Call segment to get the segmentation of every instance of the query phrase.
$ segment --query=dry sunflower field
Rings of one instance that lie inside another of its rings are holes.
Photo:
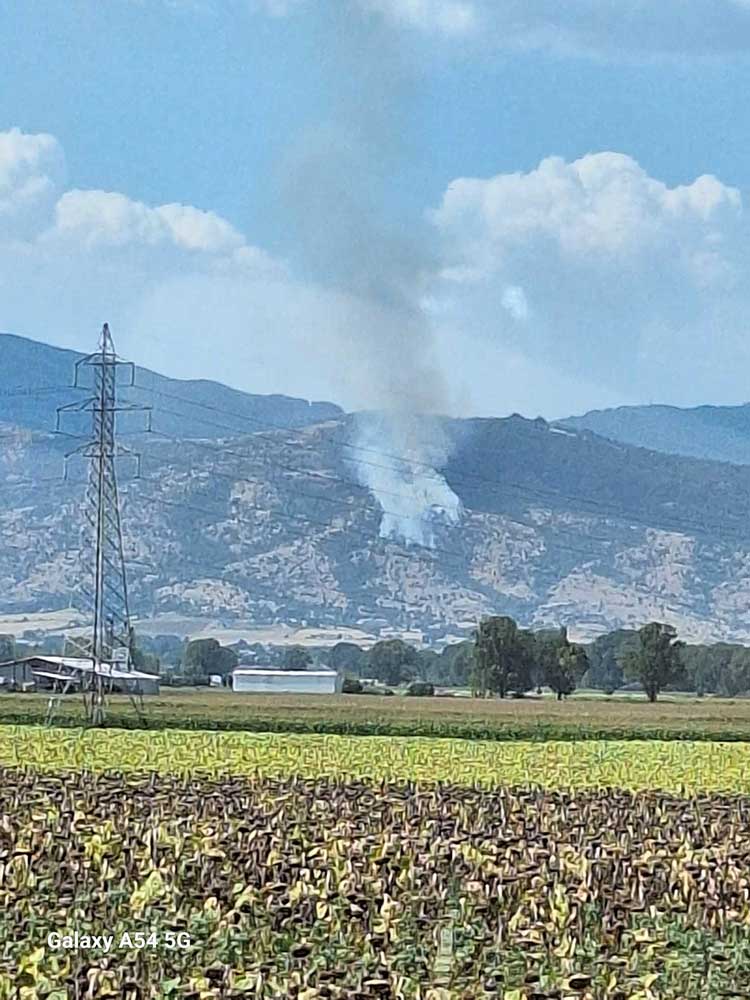
[[[612,742],[481,744],[468,741],[206,733],[49,730],[0,727],[0,1000],[81,997],[295,1000],[471,1000],[488,996],[508,1000],[682,1000],[750,997],[750,744]],[[112,934],[113,948],[75,951],[51,948],[48,934]]]

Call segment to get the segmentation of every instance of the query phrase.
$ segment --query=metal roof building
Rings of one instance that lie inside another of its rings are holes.
[[[0,663],[0,692],[7,691],[20,691],[32,689],[36,686],[32,670],[29,664],[22,660],[13,660]]]
[[[232,673],[232,686],[234,691],[244,693],[288,693],[333,694],[341,691],[342,678],[335,670],[323,669],[304,671],[288,671],[270,668],[238,667]]]
[[[80,684],[83,676],[95,672],[92,660],[85,658],[41,655],[37,655],[0,664],[0,681],[5,678],[5,685],[18,689],[32,681],[36,688],[48,689],[60,686],[69,681],[74,691]],[[101,662],[98,673],[106,679],[112,681],[112,689],[123,693],[158,694],[160,677],[157,675],[137,670],[127,670],[116,664]]]

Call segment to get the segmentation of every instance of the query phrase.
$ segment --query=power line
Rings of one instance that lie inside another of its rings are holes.
[[[369,504],[364,506],[356,506],[343,500],[307,493],[290,488],[286,488],[286,492],[303,499],[335,505],[349,511],[357,511],[377,514],[381,513],[402,519],[409,520],[404,514]],[[251,485],[256,485],[259,480],[232,474],[222,473],[212,469],[211,476],[233,482],[244,482]],[[463,554],[442,548],[440,552],[462,558]],[[152,432],[178,444],[178,440],[157,431]],[[217,449],[209,445],[205,445],[208,449],[215,453]],[[427,548],[431,551],[437,551],[433,546],[417,546]],[[202,446],[199,441],[197,446]],[[275,482],[273,486],[279,486]],[[268,508],[257,508],[263,510]],[[285,482],[284,487],[288,487]]]
[[[501,482],[475,473],[453,474],[451,480],[457,483],[480,482],[495,492],[515,491],[527,496],[549,497],[574,503],[596,507],[613,517],[654,528],[653,522],[641,519],[625,507],[608,504],[588,497],[566,494],[559,491],[517,483],[507,480]],[[266,428],[273,432],[301,435],[301,430],[263,420],[163,390],[150,387],[134,382],[132,387],[192,406],[239,419],[251,424]],[[338,437],[331,437],[331,441],[348,450],[373,454],[394,460],[412,468],[419,467],[430,471],[435,479],[444,478],[436,475],[434,466],[427,462],[353,444]],[[699,533],[717,532],[726,535],[725,525],[691,521],[684,518],[675,518],[659,514],[662,523],[676,525],[678,531],[682,526]],[[41,393],[63,389],[70,391],[70,386],[43,386],[34,388],[22,388],[4,391],[7,395]],[[396,473],[403,471],[399,468],[359,459],[358,464]],[[195,417],[201,423],[237,434],[237,427]],[[365,490],[370,488],[362,484],[339,478],[339,482]],[[164,412],[179,418],[184,418],[184,414],[160,408]],[[289,467],[288,471],[303,471],[310,475],[316,474],[309,470],[295,470]],[[404,496],[392,492],[391,496]]]
[[[284,512],[253,504],[242,499],[242,506],[273,518],[280,518],[286,520],[290,520],[307,525],[312,525],[329,529],[335,529],[334,525],[329,521],[314,518],[308,515],[296,514]],[[439,546],[431,547],[413,543],[412,548],[416,548],[426,553],[446,555],[456,559],[465,559],[465,554],[457,551],[443,548]],[[372,535],[350,525],[343,529],[349,534],[355,534],[370,543],[372,539]],[[192,507],[195,511],[214,518],[221,517],[224,512],[216,510],[209,510],[205,508]],[[213,473],[231,481],[244,481],[253,484],[257,481]],[[252,525],[257,528],[257,523],[232,514],[232,520]],[[392,539],[376,535],[384,544],[395,546],[400,545]],[[183,503],[178,504],[174,501],[158,500],[164,503],[179,506],[188,506]],[[349,504],[345,509],[356,513],[358,509]],[[304,494],[295,494],[304,497]]]
[[[529,497],[553,498],[595,508],[607,516],[653,529],[655,523],[638,517],[626,507],[618,507],[588,497],[566,494],[559,491],[517,483],[507,480],[500,482],[475,473],[451,475],[451,482],[468,484],[472,482],[481,483],[494,493],[511,491]],[[302,432],[299,428],[291,428],[234,411],[134,382],[132,387],[208,411],[235,417],[248,423],[267,428],[274,434],[280,432],[300,436]],[[680,531],[685,528],[695,533],[718,534],[733,538],[739,535],[726,532],[726,523],[716,524],[672,517],[660,513],[655,516],[669,530]],[[411,468],[419,467],[431,472],[433,478],[442,480],[431,463],[353,444],[335,436],[329,440],[350,451],[367,453],[391,459]],[[43,386],[13,390],[5,390],[6,394],[22,394],[27,395],[65,389],[70,392],[71,387]],[[358,459],[358,464],[390,472],[401,473],[401,468]],[[236,427],[196,417],[198,422],[237,434]],[[366,485],[338,477],[339,482],[364,490],[370,490]],[[298,471],[332,480],[333,477],[311,471],[287,467],[287,471]],[[161,408],[163,412],[184,419],[184,414]],[[387,495],[409,499],[400,494],[391,492]],[[744,538],[744,532],[740,531],[739,537]],[[252,436],[262,436],[258,432]]]
[[[51,392],[71,391],[76,388],[69,385],[63,386],[49,385],[51,386],[25,387],[16,387],[0,390],[0,398],[15,397],[23,397],[25,396],[32,397],[45,394]]]
[[[404,518],[402,513],[372,506],[358,507],[337,499],[306,493],[288,488],[288,484],[283,484],[291,495],[316,502],[323,502],[337,505],[348,511],[364,511],[376,513],[384,513],[395,517]],[[319,473],[315,470],[307,470],[276,463],[270,463],[285,470],[324,479],[342,485],[352,486],[371,493],[368,487],[358,483]],[[260,512],[330,528],[329,522],[312,519],[306,516],[283,514],[258,507]],[[462,560],[466,558],[464,553],[438,546],[423,546],[415,543],[415,547]],[[196,447],[202,447],[214,453],[218,450],[234,455],[240,459],[247,460],[247,456],[218,446],[193,440],[189,443]],[[255,485],[258,480],[240,476],[232,476],[212,470],[212,476],[234,482],[242,481]],[[57,477],[46,477],[33,481],[9,485],[8,489],[29,488],[40,482],[61,482]],[[536,526],[517,521],[513,521],[504,515],[490,512],[477,512],[493,517],[501,517],[523,527],[532,528]],[[185,442],[158,431],[152,432],[179,445]],[[350,527],[348,531],[353,532],[370,541],[370,536]],[[220,511],[202,511],[211,516],[220,516]],[[408,500],[414,499],[403,494],[388,494]],[[581,555],[591,555],[578,549],[569,549]],[[73,438],[80,439],[80,435],[65,435]],[[393,544],[393,540],[382,539],[389,541]]]
[[[273,437],[265,436],[275,444],[279,432],[301,438],[302,432],[298,429],[266,423],[244,415],[235,414],[217,407],[156,390],[149,390],[142,386],[135,387],[177,399],[189,405],[197,406],[214,412],[237,416],[246,421],[268,427],[272,430]],[[394,460],[411,469],[418,467],[428,470],[431,478],[442,480],[433,466],[426,462],[387,453],[377,449],[354,445],[333,435],[329,440],[355,452],[369,453]],[[561,499],[566,497],[558,491],[536,489],[512,483],[501,483],[481,476],[469,474],[465,476],[456,476],[452,479],[457,482],[475,481],[484,483],[495,491],[515,489],[526,495],[536,493],[542,495],[547,494]],[[275,465],[285,471],[313,477],[353,488],[371,492],[364,484],[329,475],[313,470],[291,466],[271,460],[267,455],[262,458],[265,465]],[[307,525],[316,525],[330,531],[333,527],[330,522],[255,506],[242,501],[247,506],[270,518],[290,520]],[[141,496],[142,500],[172,508],[179,508],[210,517],[220,516],[220,512],[206,509],[192,504],[179,503],[156,497]],[[371,506],[357,507],[351,503],[333,498],[303,493],[289,489],[291,495],[310,500],[340,505],[345,510],[375,512]],[[540,526],[513,519],[502,513],[465,508],[468,514],[479,514],[492,518],[501,518],[505,521],[519,526],[538,530]],[[435,546],[424,549],[431,554],[445,555],[464,560],[471,559],[471,554]],[[228,449],[206,443],[193,441],[192,444],[213,451],[222,450],[247,462],[248,457]],[[597,557],[581,549],[563,545],[555,540],[556,548],[567,550],[591,560]],[[396,473],[403,472],[399,468],[361,459],[360,464]],[[211,471],[213,476],[233,481],[243,481],[254,484],[258,481]],[[389,603],[422,609],[423,604],[388,597]],[[372,540],[370,535],[349,525],[343,530],[367,540],[368,545]],[[199,418],[199,422],[223,428],[236,435],[236,428]],[[232,514],[232,520],[257,527],[257,522]],[[394,558],[410,559],[413,553],[390,551]],[[478,599],[486,599],[488,595],[478,589],[474,591]],[[398,512],[381,509],[382,513],[403,518]],[[57,390],[52,386],[39,388],[38,392],[43,393]],[[403,494],[391,493],[387,495],[410,500],[414,499]],[[35,483],[13,484],[12,489],[26,486],[33,487]],[[160,436],[179,444],[184,443],[159,432]],[[383,543],[395,548],[393,540],[381,539]],[[181,418],[185,415],[164,409],[167,413]],[[17,394],[32,395],[27,388]],[[587,501],[599,507],[604,506],[598,501]],[[591,536],[592,540],[611,541],[611,539],[595,539]],[[46,482],[57,481],[51,477]],[[584,498],[574,498],[578,503]],[[304,442],[299,440],[300,447],[304,446]],[[630,514],[628,520],[635,521]],[[77,434],[68,436],[78,438]],[[647,522],[649,528],[654,526]],[[41,479],[35,482],[45,482]]]
[[[601,515],[654,529],[654,522],[640,518],[626,507],[607,504],[592,498],[566,494],[558,491],[505,480],[501,482],[475,473],[454,474],[450,482],[468,484],[475,482],[484,485],[491,491],[500,494],[507,491],[515,492],[528,497],[536,495],[542,498],[552,498],[595,508],[605,512]],[[275,424],[199,401],[136,384],[137,388],[220,414],[225,414],[270,429],[272,433],[279,432],[301,436],[302,430]],[[743,529],[737,536],[727,532],[725,523],[698,522],[657,513],[658,520],[665,526],[664,530],[680,530],[684,527],[697,534],[718,534],[734,538],[747,538]],[[430,463],[352,444],[333,435],[329,440],[348,450],[365,452],[392,459],[410,467],[420,467],[430,471],[436,480],[445,481]],[[403,469],[358,458],[359,465],[401,474]],[[206,425],[230,431],[233,435],[237,434],[237,427],[193,417]],[[161,411],[183,419],[184,414],[159,407]],[[350,485],[363,489],[370,488],[349,481]],[[265,436],[254,431],[253,437]],[[305,441],[299,440],[300,446],[304,446]],[[392,492],[390,496],[400,496]]]
[[[287,471],[322,479],[334,483],[362,490],[373,496],[375,494],[372,488],[356,481],[346,479],[297,466],[290,466],[264,455],[263,460],[267,465]],[[217,443],[210,443],[195,439],[188,439],[191,445],[209,450],[213,453],[220,451],[226,454],[234,455],[245,461],[249,461],[249,456],[230,450]],[[521,487],[514,484],[500,483],[490,480],[484,480],[489,484],[493,486],[498,492],[508,488],[528,492]],[[414,502],[413,497],[405,494],[378,489],[377,494]],[[403,471],[392,467],[360,460],[360,464],[375,468],[399,473]],[[431,466],[420,462],[419,465],[423,465],[431,470],[434,475],[426,477],[439,482],[447,481]],[[206,423],[218,428],[234,431],[229,425],[208,421],[198,418],[200,423]],[[504,517],[511,520],[507,515],[491,511],[481,511],[473,509],[475,513],[481,513],[489,516]],[[405,516],[400,513],[381,508],[383,513],[401,518]],[[160,407],[157,411],[179,417],[183,415]],[[533,529],[539,526],[516,520],[514,522]],[[262,436],[266,440],[274,441],[274,439],[265,437],[262,433],[253,433],[252,440]],[[329,498],[315,497],[325,502],[336,503],[340,502]],[[153,431],[161,436],[170,437],[162,432]],[[454,477],[454,481],[462,482],[461,477]],[[170,438],[177,443],[184,439]],[[604,538],[599,538],[600,542],[609,540]],[[304,447],[304,442],[299,442],[300,446]],[[289,428],[283,430],[289,433]],[[402,459],[405,463],[410,460]],[[465,511],[471,509],[464,507]]]
[[[528,498],[536,496],[545,499],[552,498],[594,508],[602,517],[614,519],[651,529],[655,529],[655,520],[662,525],[662,530],[687,531],[697,534],[722,536],[728,538],[745,540],[744,523],[738,531],[727,530],[726,523],[699,522],[657,513],[652,521],[641,518],[627,508],[593,499],[506,480],[501,482],[473,473],[451,475],[451,483],[481,483],[490,491],[497,494],[515,492]],[[134,383],[135,388],[213,412],[230,416],[270,429],[273,437],[255,431],[252,436],[273,440],[279,431],[301,437],[302,430],[279,425],[175,394]],[[429,463],[352,444],[334,436],[330,440],[349,450],[366,452],[392,459],[410,467],[418,466],[431,471],[432,478],[444,480]],[[267,458],[267,462],[291,472],[296,472],[370,492],[370,488],[363,484],[312,470],[274,463]],[[404,470],[358,458],[358,464],[400,474]],[[237,434],[236,427],[196,417],[199,422]],[[11,390],[25,394],[54,391],[62,387],[44,386],[33,389]],[[406,499],[410,499],[403,494],[378,490],[384,495]],[[160,407],[160,411],[184,419],[184,414]],[[496,512],[482,511],[494,517]],[[299,440],[300,447],[305,441]]]
[[[275,468],[292,473],[298,473],[340,485],[345,485],[365,492],[372,495],[372,489],[363,483],[299,466],[291,466],[274,459],[264,456],[265,463]],[[234,451],[214,442],[209,443],[199,439],[178,439],[152,428],[152,432],[162,436],[169,437],[173,440],[189,441],[192,446],[201,447],[215,451],[219,450],[225,454],[234,455],[243,460],[249,460],[249,455]],[[378,489],[378,494],[407,500],[414,499],[405,494]],[[183,416],[177,412],[160,408],[155,412],[178,416]],[[222,425],[212,422],[214,426],[226,429],[227,425]],[[264,435],[258,433],[251,436],[253,440]],[[267,437],[263,440],[272,440]]]
[[[215,517],[217,512],[191,504],[150,496],[139,491],[138,497],[139,501],[163,506],[173,509],[181,509],[208,517]],[[331,529],[331,523],[296,515],[287,514],[277,511],[270,511],[265,508],[252,508],[271,517],[304,522],[309,525],[316,525]],[[388,601],[406,608],[423,610],[423,604],[408,601],[403,598],[389,597]],[[391,557],[411,560],[410,554],[403,552],[390,552]],[[257,526],[255,522],[235,515],[233,520],[255,527]],[[370,537],[354,528],[355,533],[370,541]],[[488,598],[480,590],[474,591],[478,598]],[[388,544],[394,545],[384,538],[382,541]],[[439,548],[426,551],[439,552]]]
[[[299,435],[303,432],[301,428],[290,427],[263,420],[223,408],[145,386],[136,383],[135,388],[214,412],[239,419],[274,432],[280,432]],[[384,452],[379,449],[357,445],[333,436],[331,441],[348,450],[378,455],[380,457],[390,458],[412,468],[419,467],[435,473],[434,465],[420,460]],[[219,424],[196,417],[199,422],[231,431],[233,435],[237,435],[237,428],[230,425]],[[363,462],[359,464],[371,464],[375,467],[392,471],[402,472],[403,469]],[[184,420],[185,414],[160,408],[162,412],[167,412]]]
[[[348,511],[364,510],[368,512],[381,513],[404,519],[402,513],[379,507],[357,507],[342,500],[300,492],[283,483],[284,490],[291,495],[306,499],[337,505]],[[463,506],[461,510],[471,515],[500,519],[510,524],[532,530],[539,530],[539,525],[511,517],[505,513],[484,511]],[[461,560],[466,560],[466,553],[460,552],[440,546],[424,546],[417,543],[411,543],[414,547],[451,556]],[[257,485],[259,479],[221,473],[212,468],[211,476],[234,482],[245,482],[251,485]],[[556,548],[586,557],[590,560],[595,557],[590,552],[556,541]],[[191,445],[205,448],[213,453],[225,450],[221,447],[191,440]],[[159,436],[164,437],[178,444],[183,442],[157,431],[151,431]],[[609,542],[611,539],[588,535],[594,541]],[[557,529],[557,534],[567,535],[577,537],[574,533]],[[257,507],[259,511],[268,512],[268,508]],[[327,522],[311,522],[327,526]],[[411,498],[398,494],[392,494],[407,499]],[[473,530],[479,530],[477,526],[473,526]],[[281,484],[273,483],[277,488]]]
[[[546,491],[510,482],[500,482],[484,479],[483,481],[496,493],[501,494],[507,490],[514,491],[523,496],[530,497],[537,493],[544,495],[547,492],[556,498],[589,504],[599,508],[602,512],[600,516],[625,522],[631,525],[637,525],[654,530],[654,522],[640,518],[625,510],[617,512],[598,501],[585,498],[570,497],[554,491]],[[265,464],[291,472],[324,479],[330,482],[363,490],[372,494],[371,488],[357,482],[298,466],[291,466],[280,462],[267,456],[262,456]],[[743,529],[736,535],[727,531],[725,524],[717,525],[712,529],[710,525],[672,518],[672,525],[679,524],[678,530],[687,529],[697,534],[719,534],[727,537],[745,539],[746,535]],[[248,455],[228,449],[217,443],[210,443],[190,438],[190,445],[214,452],[219,451],[233,455],[245,461],[250,460]],[[464,505],[463,509],[492,517],[503,517],[512,522],[535,530],[539,529],[541,525],[522,521],[518,518],[499,512],[469,508]],[[553,528],[557,535],[578,538],[578,533],[555,526]],[[404,494],[378,490],[378,494],[408,500],[414,499]],[[591,540],[607,543],[613,540],[600,535],[593,535],[589,532],[586,536]],[[390,466],[382,466],[367,462],[363,464],[398,472]],[[335,503],[341,502],[330,498],[314,497],[324,502]],[[396,512],[383,509],[384,513],[399,517],[404,516]],[[452,477],[453,483],[465,481],[462,477]],[[252,440],[264,436],[260,434],[252,434]],[[566,547],[583,555],[582,550]],[[213,426],[224,427],[228,426],[210,422]],[[433,478],[443,481],[442,477],[434,476]],[[300,441],[300,447],[304,447],[304,443]],[[176,442],[181,439],[171,438]],[[165,436],[162,432],[155,432]]]

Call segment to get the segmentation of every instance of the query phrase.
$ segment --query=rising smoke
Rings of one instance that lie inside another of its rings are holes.
[[[282,172],[282,199],[298,234],[299,265],[319,283],[331,285],[341,294],[343,316],[332,318],[332,329],[343,330],[332,365],[342,365],[342,379],[357,384],[363,404],[376,413],[360,414],[353,424],[350,460],[359,481],[370,489],[383,510],[380,536],[434,548],[437,524],[458,524],[461,512],[460,501],[438,471],[448,459],[452,444],[436,416],[449,410],[448,390],[435,359],[433,331],[423,306],[438,268],[423,219],[404,223],[408,198],[400,199],[409,164],[409,136],[416,132],[411,114],[417,92],[405,53],[399,48],[405,35],[391,31],[378,16],[363,14],[357,7],[336,0],[320,6],[320,49],[333,98],[330,120],[306,131],[290,151]],[[392,219],[394,202],[401,217]]]
[[[371,490],[383,509],[380,526],[381,537],[432,548],[436,545],[436,528],[441,524],[456,526],[460,521],[462,510],[460,500],[437,470],[447,461],[452,445],[436,421],[393,411],[380,413],[363,413],[356,416],[355,447],[361,450],[353,463],[360,482]]]

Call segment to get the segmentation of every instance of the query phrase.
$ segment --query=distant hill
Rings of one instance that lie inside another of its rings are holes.
[[[177,441],[151,434],[136,441],[144,460],[140,480],[126,464],[119,475],[132,610],[144,617],[176,616],[246,625],[355,626],[369,631],[421,629],[432,635],[468,634],[480,615],[503,612],[536,629],[567,624],[581,636],[637,626],[653,619],[672,622],[689,641],[750,638],[750,407],[635,407],[595,413],[555,424],[525,418],[442,420],[439,436],[453,443],[441,472],[463,505],[458,526],[434,516],[435,548],[409,547],[378,536],[383,510],[357,479],[357,470],[385,475],[384,504],[398,513],[416,485],[390,455],[357,446],[356,417],[331,404],[244,393],[210,381],[178,381],[138,368],[135,388],[121,388],[119,398],[152,404],[154,427]],[[80,397],[68,388],[78,354],[8,335],[0,336],[0,616],[67,609],[80,578],[81,501],[86,472],[80,459],[63,481],[61,457],[78,443],[52,434],[56,406]],[[83,422],[68,414],[64,426],[70,433],[88,431]],[[615,439],[628,433],[651,448]],[[140,418],[130,421],[133,435],[144,427]]]
[[[464,505],[460,525],[436,524],[436,548],[408,547],[378,537],[381,509],[353,479],[351,416],[304,428],[236,438],[228,448],[211,441],[170,442],[154,437],[143,443],[143,479],[121,481],[125,542],[134,611],[145,617],[168,615],[256,625],[279,623],[425,630],[434,635],[467,633],[482,614],[505,613],[536,629],[567,624],[589,637],[616,627],[633,628],[653,619],[672,622],[689,640],[750,639],[750,467],[672,456],[521,418],[446,421],[444,429],[456,446],[442,472]],[[46,434],[16,431],[0,441],[0,615],[68,608],[77,578],[82,485],[77,475],[68,484],[60,480],[60,451],[66,443]],[[390,485],[388,504],[397,505],[409,483]],[[390,460],[365,452],[366,460],[383,467]]]
[[[643,523],[666,530],[700,530],[708,524],[712,530],[744,534],[750,521],[750,469],[712,461],[667,454],[606,439],[589,431],[574,431],[543,421],[517,417],[459,421],[461,443],[446,467],[446,476],[468,506],[490,512],[521,512],[533,505],[584,514],[607,516]]]
[[[557,426],[578,430],[589,430],[612,440],[669,453],[741,464],[750,464],[750,403],[736,406],[702,406],[684,409],[665,405],[629,406],[603,410],[593,410],[581,416],[575,416],[557,422]]]
[[[143,368],[135,368],[135,388],[124,388],[130,374],[123,369],[120,395],[123,399],[154,406],[159,411],[153,427],[167,434],[190,438],[215,438],[235,433],[248,433],[271,426],[282,427],[302,427],[341,416],[343,411],[333,403],[315,402],[279,395],[255,395],[230,388],[222,384],[206,380],[180,380],[168,378]],[[75,363],[83,354],[9,334],[0,334],[0,422],[37,431],[50,431],[55,428],[55,407],[85,398],[87,393],[71,390]],[[137,431],[144,426],[142,418],[123,415],[118,423],[122,432]],[[86,430],[85,419],[67,414],[62,428],[73,433]]]

